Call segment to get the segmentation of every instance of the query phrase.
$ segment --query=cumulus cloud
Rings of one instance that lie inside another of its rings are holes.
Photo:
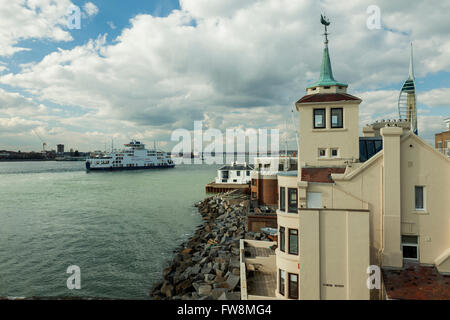
[[[91,2],[87,2],[83,7],[84,10],[88,16],[92,16],[96,15],[99,11],[99,10],[97,6]]]
[[[435,89],[419,94],[418,99],[421,103],[425,104],[430,107],[441,107],[443,106],[450,107],[450,88],[438,88],[440,89]]]
[[[181,10],[174,10],[167,18],[156,17],[146,14],[138,14],[113,42],[106,42],[106,34],[69,50],[59,50],[48,55],[40,61],[23,66],[21,72],[0,75],[0,83],[19,88],[41,99],[63,106],[78,108],[83,115],[66,122],[79,123],[78,132],[93,127],[98,132],[115,124],[113,132],[119,132],[123,137],[143,134],[147,137],[169,139],[171,130],[178,128],[192,129],[194,120],[203,120],[210,125],[223,130],[229,126],[262,127],[278,127],[290,120],[290,111],[295,101],[305,94],[305,87],[318,78],[323,42],[319,14],[324,8],[331,19],[330,52],[336,79],[350,84],[349,92],[362,97],[361,122],[366,123],[379,118],[395,117],[398,91],[378,89],[400,82],[407,76],[409,59],[409,40],[414,39],[417,77],[436,71],[450,71],[448,35],[442,30],[449,30],[448,4],[437,0],[415,6],[405,5],[405,1],[378,1],[384,26],[400,31],[370,30],[366,28],[367,8],[373,1],[348,1],[246,0],[181,0]],[[82,123],[89,118],[89,125]]]
[[[48,0],[39,0],[17,1],[0,0],[0,44],[0,56],[10,56],[19,51],[31,50],[19,45],[20,41],[28,39],[48,39],[56,41],[71,41],[72,37],[69,32],[65,30],[66,22],[65,16],[68,8],[73,3],[68,0],[60,0],[56,1]]]

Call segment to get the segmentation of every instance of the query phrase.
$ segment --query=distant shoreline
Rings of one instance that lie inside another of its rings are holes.
[[[0,162],[20,162],[37,161],[56,161],[53,159],[0,159]]]

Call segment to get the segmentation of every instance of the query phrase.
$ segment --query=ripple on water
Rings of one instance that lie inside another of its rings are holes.
[[[145,299],[154,282],[160,279],[162,269],[172,256],[172,252],[179,244],[190,236],[202,219],[192,205],[204,197],[204,186],[215,175],[217,167],[201,166],[179,166],[172,170],[86,174],[80,163],[41,162],[37,163],[0,163],[0,173],[1,183],[9,187],[0,189],[0,225],[0,296],[72,296],[97,296],[115,298],[140,298]],[[80,266],[82,277],[82,290],[71,291],[66,288],[67,267],[74,264]]]

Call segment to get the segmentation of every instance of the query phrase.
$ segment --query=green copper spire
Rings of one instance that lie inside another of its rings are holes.
[[[330,86],[334,85],[343,86],[348,86],[347,84],[339,83],[334,79],[331,64],[329,52],[328,47],[328,38],[327,27],[331,23],[321,14],[321,22],[325,27],[325,34],[324,32],[325,38],[324,47],[322,61],[321,70],[319,80],[308,87],[309,88],[319,86]]]

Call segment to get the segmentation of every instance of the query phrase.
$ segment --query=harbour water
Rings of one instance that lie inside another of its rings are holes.
[[[138,299],[146,299],[153,283],[161,279],[161,271],[172,256],[172,251],[182,242],[187,239],[201,222],[201,218],[193,204],[205,197],[204,186],[214,179],[218,165],[178,165],[175,169],[113,172],[84,172],[84,162],[0,162],[0,296],[28,297],[33,296],[75,296]],[[66,269],[72,265],[80,266],[81,273],[81,290],[68,290],[66,283],[68,276]]]

